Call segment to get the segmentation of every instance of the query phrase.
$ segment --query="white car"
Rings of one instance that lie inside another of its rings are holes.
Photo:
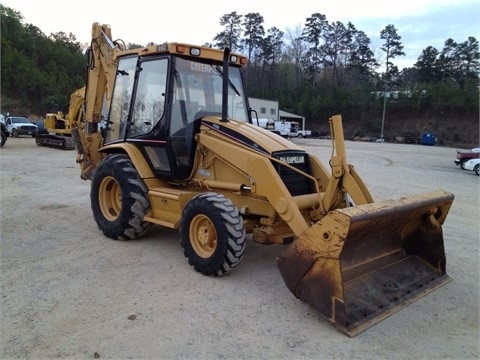
[[[474,171],[476,175],[480,176],[480,158],[474,158],[476,159],[471,159],[465,162],[464,165],[464,169],[467,170]]]

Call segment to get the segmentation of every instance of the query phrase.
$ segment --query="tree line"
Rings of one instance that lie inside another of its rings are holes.
[[[369,37],[351,23],[329,22],[324,14],[316,13],[307,18],[304,27],[285,34],[276,27],[265,30],[263,17],[258,13],[239,14],[233,12],[223,16],[219,22],[225,29],[214,37],[214,47],[228,47],[248,55],[250,64],[247,74],[247,84],[250,96],[278,100],[283,110],[304,115],[309,119],[324,118],[334,113],[349,113],[358,117],[370,116],[379,113],[384,107],[384,95],[397,94],[395,102],[388,105],[399,115],[422,116],[426,111],[464,116],[478,116],[479,42],[472,36],[462,42],[457,42],[450,38],[445,41],[444,48],[440,50],[430,46],[423,50],[413,67],[399,70],[394,60],[404,55],[401,38],[394,25],[388,24],[380,33],[385,61],[383,65],[375,58]]]
[[[351,23],[329,22],[324,14],[316,13],[307,18],[303,27],[285,33],[276,27],[265,29],[263,16],[258,13],[238,14],[234,11],[221,17],[220,24],[223,30],[203,45],[220,48],[228,46],[231,50],[248,55],[249,65],[245,72],[247,94],[252,97],[279,101],[281,110],[303,115],[315,127],[315,121],[339,113],[345,118],[363,122],[371,121],[372,131],[379,131],[380,124],[377,120],[386,114],[399,119],[406,117],[447,116],[477,118],[479,111],[479,43],[472,35],[462,42],[447,38],[442,50],[429,46],[422,51],[413,67],[399,70],[394,61],[404,55],[401,37],[394,25],[388,24],[380,33],[384,63],[375,58],[369,37]],[[81,44],[72,33],[57,32],[46,36],[34,24],[25,24],[19,11],[1,5],[1,83],[2,111],[28,111],[41,114],[66,108],[71,92],[85,84],[86,59],[84,53],[89,44]],[[126,43],[129,48],[140,47],[138,44]]]

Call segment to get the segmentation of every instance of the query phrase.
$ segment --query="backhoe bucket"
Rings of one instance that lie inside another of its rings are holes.
[[[300,235],[277,259],[279,269],[286,284],[295,296],[327,316],[335,327],[350,336],[354,336],[450,281],[446,271],[442,226],[454,198],[453,194],[441,190],[407,198],[396,201],[385,201],[330,211],[327,215]]]

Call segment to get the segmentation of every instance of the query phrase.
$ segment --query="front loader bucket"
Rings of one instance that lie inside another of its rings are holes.
[[[279,269],[286,284],[295,296],[327,316],[335,327],[350,336],[354,336],[450,281],[446,271],[446,261],[441,227],[446,217],[454,198],[452,193],[437,191],[394,201],[385,201],[330,211],[325,217],[305,231],[276,259]]]

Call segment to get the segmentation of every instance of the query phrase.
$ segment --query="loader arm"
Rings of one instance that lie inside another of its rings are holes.
[[[372,203],[373,199],[368,189],[352,166],[347,163],[345,145],[341,115],[336,115],[329,119],[333,145],[332,156],[330,162],[332,171],[330,180],[327,185],[322,201],[322,206],[324,210],[329,211],[335,208],[336,195],[339,189],[343,194],[348,194],[356,205]]]

